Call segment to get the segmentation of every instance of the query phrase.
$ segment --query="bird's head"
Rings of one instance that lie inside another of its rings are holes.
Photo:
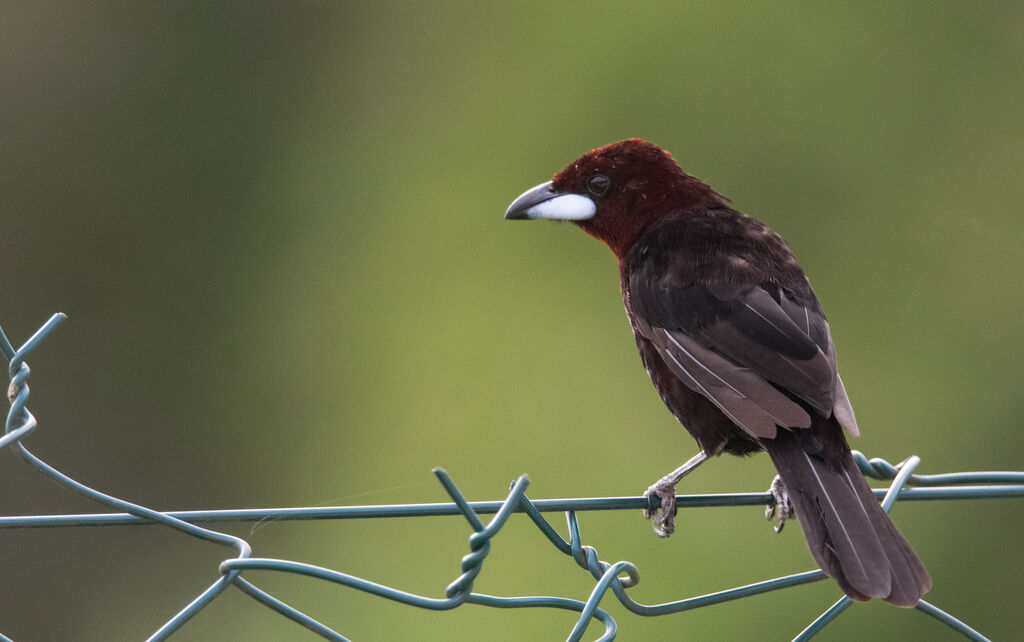
[[[684,173],[669,153],[651,143],[638,139],[630,139],[611,144],[591,151],[569,164],[552,179],[523,193],[507,208],[505,220],[548,219],[572,221],[593,236],[606,243],[621,259],[645,229],[658,219],[676,212],[722,204],[724,199],[697,179]]]

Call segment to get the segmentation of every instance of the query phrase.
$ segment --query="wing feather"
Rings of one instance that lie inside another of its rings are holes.
[[[784,288],[773,282],[736,284],[686,282],[662,267],[648,262],[642,269],[632,271],[628,284],[630,308],[640,323],[636,329],[654,344],[665,362],[685,385],[705,396],[743,430],[758,437],[774,436],[776,425],[797,428],[811,425],[807,414],[787,393],[807,403],[814,411],[827,418],[834,412],[841,425],[854,435],[858,432],[852,408],[836,369],[835,353],[828,324],[810,286],[804,280],[798,287]]]
[[[713,403],[740,428],[755,438],[775,438],[777,425],[792,427],[808,427],[812,423],[807,412],[752,370],[738,365],[700,344],[684,333],[647,327],[645,334],[655,346],[672,372],[689,388],[701,394]]]

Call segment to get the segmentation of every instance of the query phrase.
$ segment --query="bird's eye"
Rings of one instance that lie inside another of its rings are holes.
[[[595,196],[601,196],[607,191],[610,185],[610,181],[607,176],[600,174],[596,174],[590,178],[587,185],[588,191]]]

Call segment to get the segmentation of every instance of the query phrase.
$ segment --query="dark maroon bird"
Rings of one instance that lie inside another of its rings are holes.
[[[772,485],[781,524],[794,508],[815,561],[854,600],[879,598],[899,606],[913,607],[932,586],[927,570],[881,508],[854,461],[842,430],[858,435],[854,413],[837,371],[835,350],[824,312],[787,243],[767,226],[729,207],[728,201],[699,180],[684,173],[668,153],[652,144],[635,138],[596,149],[574,161],[550,180],[520,195],[507,210],[505,219],[568,219],[609,246],[618,259],[625,306],[644,365],[665,404],[698,442],[703,452],[647,491],[661,499],[660,513],[655,516],[655,531],[665,537],[673,531],[675,482],[709,456],[725,452],[739,456],[766,450],[780,475]]]

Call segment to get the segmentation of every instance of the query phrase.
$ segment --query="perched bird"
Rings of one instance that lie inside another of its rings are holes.
[[[802,269],[784,240],[764,224],[729,207],[728,200],[682,170],[669,154],[650,142],[632,138],[585,153],[548,181],[523,193],[508,208],[505,219],[567,219],[607,244],[618,258],[625,307],[643,363],[664,403],[697,441],[703,452],[647,490],[662,500],[654,521],[655,531],[665,537],[673,531],[675,483],[708,457],[725,452],[739,456],[767,450],[779,474],[772,488],[781,525],[794,508],[815,562],[854,600],[878,598],[902,607],[914,607],[932,585],[927,571],[880,506],[853,459],[843,431],[859,434],[852,408],[837,371],[835,349],[823,311]]]

